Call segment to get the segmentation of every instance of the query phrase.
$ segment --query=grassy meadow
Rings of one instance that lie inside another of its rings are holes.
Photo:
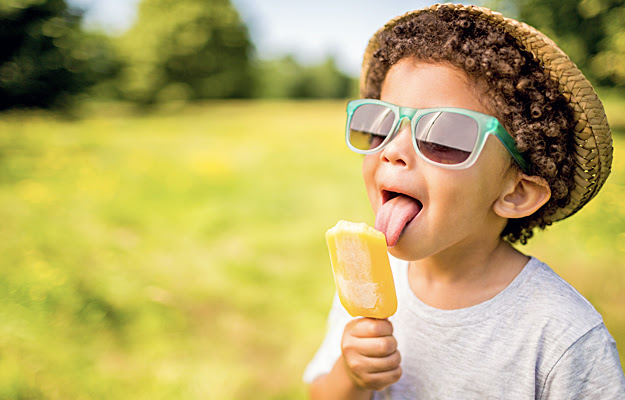
[[[0,116],[0,399],[112,399],[121,400],[190,399],[304,399],[307,394],[300,375],[322,339],[334,285],[323,234],[340,219],[373,222],[360,175],[360,156],[350,153],[343,144],[344,102],[211,102],[142,115],[120,105],[88,105],[80,118],[69,120],[41,112],[8,112]],[[606,106],[613,126],[615,146],[614,172],[597,198],[571,219],[555,224],[522,249],[547,262],[591,301],[603,315],[625,361],[625,127],[625,100],[607,95]]]

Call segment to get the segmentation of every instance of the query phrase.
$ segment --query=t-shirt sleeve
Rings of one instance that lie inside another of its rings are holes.
[[[320,376],[324,375],[330,372],[341,353],[341,342],[345,325],[353,318],[347,312],[341,304],[337,294],[335,293],[332,305],[327,322],[327,331],[324,340],[311,361],[306,368],[303,377],[304,382],[311,383]]]
[[[614,339],[610,335],[605,326],[602,322],[587,333],[568,348],[552,369],[547,378],[544,389],[540,398],[544,400],[579,400],[584,399],[625,400],[625,379]]]

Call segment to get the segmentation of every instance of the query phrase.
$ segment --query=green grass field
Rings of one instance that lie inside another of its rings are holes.
[[[122,106],[91,107],[84,117],[69,122],[45,113],[4,113],[0,117],[0,398],[5,399],[300,399],[306,396],[300,376],[323,336],[334,285],[323,234],[340,219],[373,222],[360,176],[360,156],[350,153],[343,144],[344,102],[214,102],[146,115],[135,114]],[[606,324],[625,355],[625,101],[608,96],[608,116],[614,115],[615,157],[613,173],[599,196],[571,219],[555,224],[522,249],[544,260],[581,291],[604,316]]]

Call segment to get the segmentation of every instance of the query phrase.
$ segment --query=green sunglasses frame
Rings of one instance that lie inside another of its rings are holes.
[[[400,106],[377,99],[359,99],[350,101],[347,105],[346,143],[352,151],[362,154],[372,154],[380,151],[385,148],[396,135],[402,120],[407,117],[411,122],[411,129],[413,146],[419,157],[431,164],[448,169],[466,169],[473,165],[479,157],[489,135],[495,135],[504,146],[515,161],[525,173],[529,173],[529,164],[516,147],[515,141],[501,124],[496,117],[470,110],[460,108],[446,107],[419,109]],[[440,111],[452,112],[472,118],[478,124],[478,136],[476,144],[469,157],[464,161],[458,164],[443,164],[428,159],[420,150],[417,144],[415,132],[416,125],[422,116],[434,112],[442,112]],[[355,147],[350,143],[350,124],[355,111],[358,107],[369,104],[375,104],[387,107],[396,115],[390,132],[379,146],[372,150],[362,150]]]

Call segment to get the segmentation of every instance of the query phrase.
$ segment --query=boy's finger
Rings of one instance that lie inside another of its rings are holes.
[[[401,358],[398,351],[386,357],[366,357],[362,356],[350,357],[344,357],[343,360],[347,369],[352,376],[357,377],[362,380],[366,380],[369,375],[392,371],[396,371],[400,368]]]
[[[391,354],[387,356],[383,357],[368,357],[367,361],[369,365],[369,372],[372,373],[390,371],[394,370],[400,366],[401,360],[400,352],[396,351]]]
[[[391,336],[393,332],[393,327],[390,321],[386,319],[361,318],[350,321],[349,326],[351,335],[358,337],[374,337]]]
[[[366,386],[370,389],[378,391],[383,389],[398,381],[401,377],[402,373],[402,369],[398,366],[397,368],[390,370],[368,374],[363,380],[367,381],[366,382]]]
[[[363,338],[359,338],[351,345],[358,353],[367,357],[386,357],[396,352],[397,350],[397,340],[392,336],[383,336],[385,337]]]

